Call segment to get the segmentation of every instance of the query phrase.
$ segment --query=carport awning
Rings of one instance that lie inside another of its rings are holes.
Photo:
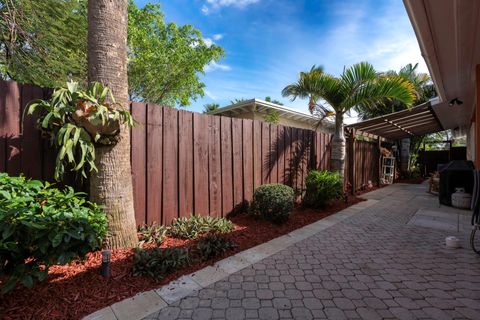
[[[346,126],[346,128],[354,129],[363,133],[367,133],[383,137],[392,140],[427,134],[442,131],[444,130],[432,107],[430,102],[428,102],[404,111],[395,112],[390,114],[367,120]]]

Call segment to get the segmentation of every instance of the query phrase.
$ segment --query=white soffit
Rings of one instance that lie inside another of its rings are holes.
[[[433,108],[445,129],[454,128],[468,125],[473,114],[475,102],[475,66],[480,63],[480,1],[476,0],[403,0],[419,43],[422,54],[425,59],[441,100],[439,104],[433,105]],[[448,101],[457,98],[463,101],[463,105],[450,107]]]

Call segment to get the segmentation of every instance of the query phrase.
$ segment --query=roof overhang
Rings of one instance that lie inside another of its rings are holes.
[[[421,105],[405,110],[374,118],[346,126],[347,129],[354,129],[358,132],[371,134],[393,140],[427,134],[444,130],[442,125],[433,109],[431,102],[428,102]]]
[[[306,113],[301,112],[290,108],[273,103],[258,99],[248,99],[235,104],[230,105],[208,112],[208,114],[216,115],[227,114],[239,115],[239,114],[251,112],[265,113],[269,110],[273,110],[277,111],[280,116],[284,118],[308,123],[314,126],[318,124],[319,118]]]
[[[418,41],[422,55],[426,62],[441,101],[434,109],[445,129],[468,126],[472,117],[475,103],[475,66],[480,63],[480,1],[476,0],[403,0]],[[460,99],[464,104],[451,106],[449,102],[456,98]]]

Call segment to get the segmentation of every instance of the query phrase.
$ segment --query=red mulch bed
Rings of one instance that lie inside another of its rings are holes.
[[[336,201],[326,208],[322,210],[305,209],[300,207],[295,209],[293,214],[287,223],[280,225],[275,225],[269,222],[255,220],[244,214],[230,218],[236,227],[234,231],[226,235],[235,241],[237,247],[224,255],[204,262],[200,262],[171,274],[159,282],[147,277],[135,277],[131,275],[133,249],[116,250],[112,252],[111,265],[111,278],[106,280],[99,274],[101,259],[100,251],[88,254],[85,261],[77,261],[65,266],[55,266],[51,268],[47,280],[35,285],[32,289],[18,288],[6,295],[0,297],[0,319],[80,319],[84,316],[143,291],[147,291],[161,286],[183,275],[191,273],[226,257],[260,244],[326,217],[347,207],[364,200],[350,195],[348,204],[341,200]],[[160,247],[169,247],[191,245],[192,241],[167,238]]]

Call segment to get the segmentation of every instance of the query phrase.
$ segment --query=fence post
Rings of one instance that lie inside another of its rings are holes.
[[[356,152],[355,148],[356,130],[352,128],[350,132],[348,140],[349,146],[348,160],[349,170],[348,169],[349,175],[349,179],[348,179],[351,185],[351,191],[352,195],[354,195],[356,191],[356,179],[355,164]]]
[[[377,179],[377,186],[380,187],[381,185],[381,173],[382,169],[381,158],[381,138],[379,135],[377,139],[378,147],[378,162]]]

